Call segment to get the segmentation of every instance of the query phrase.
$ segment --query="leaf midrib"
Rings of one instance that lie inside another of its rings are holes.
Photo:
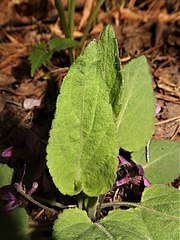
[[[145,164],[144,166],[143,164],[143,168],[146,169],[153,164],[159,161],[163,158],[167,156],[172,154],[173,153],[175,152],[173,151],[171,151],[167,153],[163,155],[162,155],[159,157],[155,159],[155,160]],[[174,149],[173,148],[173,150],[174,150]]]

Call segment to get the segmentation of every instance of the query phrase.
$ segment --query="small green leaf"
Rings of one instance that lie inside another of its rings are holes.
[[[149,180],[151,183],[156,184],[160,183],[165,184],[166,184],[171,181],[178,176],[180,169],[179,165],[180,149],[180,142],[176,141],[168,140],[153,140],[150,142],[149,153],[149,162],[147,162],[146,157],[146,152],[145,148],[142,149],[136,152],[132,152],[132,160],[142,165],[145,171],[145,175]]]
[[[30,234],[29,235],[30,230],[28,227],[28,216],[25,210],[26,209],[20,208],[16,209],[11,211],[0,213],[0,226],[1,234],[0,232],[1,239],[6,240],[4,239],[13,240],[29,240],[31,239]]]
[[[137,204],[137,208],[126,210],[116,210],[109,212],[108,216],[96,223],[92,223],[85,212],[79,209],[72,209],[66,210],[61,214],[60,214],[53,227],[53,236],[55,240],[63,239],[66,240],[73,240],[77,239],[82,240],[90,239],[113,240],[120,240],[124,239],[133,240],[150,240],[148,239],[157,240],[161,239],[166,240],[172,239],[177,240],[179,235],[179,214],[178,210],[180,201],[180,193],[178,190],[165,186],[152,186],[145,189],[143,195],[141,204]]]
[[[13,169],[4,164],[0,164],[0,187],[2,187],[6,185],[10,185],[12,180],[13,174]]]
[[[53,51],[46,52],[46,51],[39,48],[34,50],[33,50],[31,54],[28,59],[29,59],[29,60],[31,64],[31,76],[33,76],[35,72],[41,65],[45,65],[49,60],[50,62],[51,56],[52,58]]]
[[[117,130],[117,134],[119,146],[129,151],[136,151],[147,144],[145,143],[150,139],[154,129],[155,100],[153,93],[152,82],[151,77],[149,71],[149,66],[145,57],[142,56],[138,58],[131,61],[122,69],[123,87],[122,96],[120,96],[120,100],[122,105],[120,112],[116,118]]]
[[[57,50],[55,51],[63,50],[67,48],[71,48],[79,45],[80,43],[77,41],[73,40],[69,38],[54,38],[49,41],[49,46],[51,50]]]

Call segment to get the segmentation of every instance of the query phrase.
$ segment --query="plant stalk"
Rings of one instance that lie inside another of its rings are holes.
[[[48,207],[43,204],[40,203],[27,194],[20,188],[18,183],[15,183],[14,186],[19,194],[29,201],[41,208],[43,209],[51,212],[57,214],[57,211],[53,209]]]
[[[101,205],[101,209],[107,208],[110,207],[123,207],[121,206],[130,207],[137,207],[142,208],[142,206],[141,206],[137,203],[129,202],[125,202],[121,201],[123,202],[114,202],[104,203]]]
[[[63,5],[61,0],[55,0],[55,5],[58,11],[58,14],[62,22],[62,27],[66,37],[68,38],[69,36],[69,32],[66,20],[64,9]]]
[[[74,27],[74,20],[75,6],[75,2],[77,1],[73,0],[68,0],[68,17],[69,23],[68,21],[69,31],[69,36],[73,41],[74,37],[73,39]],[[70,48],[69,50],[70,58],[70,63],[72,64],[75,60],[75,55],[74,48]]]

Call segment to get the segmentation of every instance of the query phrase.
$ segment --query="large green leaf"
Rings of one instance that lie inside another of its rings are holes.
[[[145,57],[142,56],[129,62],[122,70],[123,85],[123,89],[122,96],[120,96],[121,103],[122,105],[121,110],[117,118],[116,116],[117,132],[119,146],[129,151],[135,151],[146,145],[146,142],[150,139],[154,129],[155,100],[153,93],[152,82],[151,77],[149,71],[149,66]]]
[[[112,55],[111,50],[116,47],[114,39],[114,35],[108,34],[108,41],[103,41],[103,36],[99,42],[94,41],[89,44],[83,55],[79,57],[71,67],[68,74],[64,80],[61,90],[59,98],[58,96],[55,116],[50,133],[49,143],[47,147],[47,157],[49,170],[58,189],[63,193],[73,195],[79,193],[82,189],[88,196],[96,196],[109,190],[113,183],[114,183],[117,163],[116,157],[118,150],[116,139],[114,119],[109,97],[109,90],[107,84],[104,80],[107,73],[107,63],[99,52],[99,43],[106,53],[107,56]],[[104,34],[104,38],[106,38],[107,34]],[[109,31],[108,27],[105,31]],[[110,68],[115,68],[115,65]]]
[[[12,180],[13,173],[13,169],[4,164],[0,164],[0,187],[2,187],[6,185],[10,185]]]
[[[28,216],[26,213],[25,209],[21,208],[19,208],[14,210],[6,212],[1,212],[0,215],[0,235],[2,240],[30,240],[30,230],[28,227]]]
[[[179,235],[179,214],[178,210],[180,201],[180,192],[172,188],[164,186],[153,186],[145,189],[142,199],[142,203],[135,209],[123,210],[116,210],[112,211],[102,220],[96,223],[91,222],[84,211],[77,209],[66,210],[61,214],[60,214],[53,227],[53,236],[55,240],[63,239],[66,240],[73,240],[77,239],[82,240],[91,239],[108,240],[106,239],[115,240],[121,240],[125,239],[130,240],[150,240],[157,240],[161,239],[166,240],[172,239],[173,240],[177,240]]]
[[[180,142],[169,140],[152,140],[150,144],[149,151],[149,162],[147,162],[146,157],[146,152],[145,148],[142,149],[136,152],[132,152],[132,157],[133,161],[142,165],[145,171],[145,175],[151,182],[155,184],[158,183],[166,184],[171,181],[178,176],[178,175],[180,171]]]

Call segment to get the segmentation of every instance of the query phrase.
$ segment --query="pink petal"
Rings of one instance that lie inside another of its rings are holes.
[[[124,158],[120,155],[118,156],[119,162],[119,163],[123,163],[121,164],[131,166],[131,163],[130,163]]]
[[[32,195],[37,189],[38,187],[38,183],[36,182],[34,182],[31,189],[28,191],[27,192],[28,195]]]
[[[156,111],[155,115],[156,117],[161,110],[161,107],[159,103],[156,103]]]
[[[130,177],[128,176],[125,177],[118,181],[116,181],[116,186],[120,186],[124,184],[129,182],[130,181]]]
[[[144,176],[144,171],[142,166],[138,164],[137,166],[138,170],[138,174],[141,176]]]
[[[15,201],[16,199],[16,197],[12,194],[11,190],[12,192],[13,187],[11,185],[7,185],[0,188],[0,199],[10,201]]]
[[[146,187],[151,186],[151,184],[147,178],[143,176],[144,186]]]
[[[16,201],[11,201],[9,202],[4,206],[0,209],[0,211],[8,211],[12,210],[21,206],[22,202],[19,201],[19,203],[16,199]]]
[[[42,99],[41,101],[41,99],[27,98],[24,100],[23,107],[26,109],[31,109],[35,107],[39,107],[41,104]]]
[[[1,155],[3,156],[1,157],[7,158],[12,156],[13,146],[12,146],[8,148],[3,151]]]

